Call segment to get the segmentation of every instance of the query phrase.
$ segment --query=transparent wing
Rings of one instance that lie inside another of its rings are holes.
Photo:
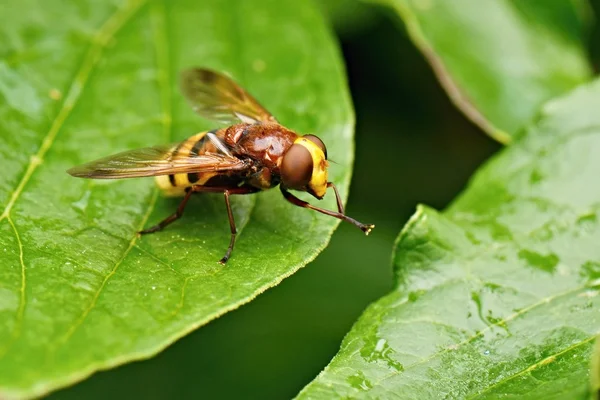
[[[234,124],[240,121],[245,123],[266,122],[277,122],[275,118],[248,93],[231,79],[226,76],[211,70],[198,68],[184,70],[181,75],[181,88],[182,92],[196,112],[205,118],[228,124]]]
[[[241,171],[250,167],[250,162],[225,154],[208,153],[192,157],[185,155],[173,154],[178,145],[158,146],[139,149],[123,152],[71,168],[67,172],[73,176],[77,177],[97,179],[112,179],[151,176],[167,175],[179,173],[233,171]]]

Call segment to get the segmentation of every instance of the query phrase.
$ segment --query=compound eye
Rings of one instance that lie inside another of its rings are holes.
[[[322,141],[321,139],[314,135],[310,134],[306,135],[304,135],[303,138],[307,139],[315,144],[323,151],[325,158],[326,160],[327,158],[327,150],[325,145]]]
[[[283,157],[282,163],[280,169],[281,173],[282,183],[288,188],[299,190],[304,190],[309,182],[311,178],[313,170],[313,161],[310,152],[303,146],[299,144],[293,144]]]

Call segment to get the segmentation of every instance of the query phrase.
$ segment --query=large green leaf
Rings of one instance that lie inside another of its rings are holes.
[[[591,400],[598,400],[600,397],[600,340],[597,336],[593,352],[590,362],[590,379],[589,394],[588,398]]]
[[[178,71],[197,64],[230,73],[291,129],[322,136],[335,163],[329,173],[346,197],[352,159],[353,115],[338,51],[320,15],[310,2],[193,0],[168,1],[157,0],[64,2],[60,1],[14,1],[1,4],[3,23],[0,27],[0,156],[3,168],[0,180],[0,398],[38,395],[82,379],[95,371],[153,355],[183,335],[250,300],[309,262],[326,244],[338,220],[289,205],[276,190],[232,199],[234,212],[240,232],[233,257],[225,267],[217,263],[229,243],[229,230],[222,195],[203,195],[191,200],[184,218],[162,232],[140,238],[134,232],[171,214],[180,200],[161,197],[151,180],[91,181],[69,177],[64,171],[73,165],[122,150],[175,141],[215,126],[197,117],[178,93]],[[331,193],[322,206],[335,207]]]
[[[591,69],[586,54],[586,25],[591,16],[587,0],[452,0],[370,0],[391,6],[403,20],[409,35],[428,61],[452,100],[468,117],[496,140],[506,143],[532,118],[543,103],[569,90],[590,77]]]
[[[339,353],[319,376],[300,393],[300,398],[340,398],[355,397],[416,399],[465,398],[490,399],[494,398],[571,399],[585,391],[588,384],[589,361],[595,336],[600,332],[600,224],[600,187],[598,183],[600,140],[600,81],[594,81],[564,98],[548,103],[539,119],[524,136],[482,168],[464,194],[443,214],[421,205],[399,236],[393,260],[396,282],[393,292],[368,308],[345,339]]]

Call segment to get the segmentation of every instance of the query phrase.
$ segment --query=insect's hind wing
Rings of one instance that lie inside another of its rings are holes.
[[[182,92],[195,111],[205,118],[228,124],[233,124],[241,121],[245,123],[266,122],[277,122],[275,118],[253,97],[233,80],[224,75],[208,69],[195,68],[182,71],[180,84]]]
[[[113,179],[152,176],[167,175],[181,173],[194,173],[229,171],[241,171],[251,167],[250,161],[237,158],[230,155],[218,153],[208,153],[193,157],[183,155],[173,154],[178,145],[150,147],[127,151],[103,158],[71,168],[67,172],[73,176],[78,177],[96,179]]]

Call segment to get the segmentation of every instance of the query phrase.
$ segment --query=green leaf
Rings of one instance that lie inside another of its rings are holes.
[[[374,10],[365,3],[353,0],[329,0],[316,3],[334,27],[337,34],[341,36],[346,36],[359,33],[359,32],[375,22],[375,15]]]
[[[456,1],[434,0],[371,0],[391,6],[401,17],[412,40],[426,58],[451,99],[464,114],[496,140],[506,143],[529,122],[543,103],[587,80],[591,75],[591,68],[586,53],[586,27],[591,13],[586,0],[569,1],[559,0],[460,0]]]
[[[590,363],[590,381],[589,394],[588,398],[591,400],[598,400],[600,397],[600,338],[596,337],[595,343],[593,352]]]
[[[202,195],[191,199],[183,219],[159,233],[138,238],[135,232],[172,214],[181,200],[161,197],[151,179],[93,181],[73,178],[64,171],[74,165],[124,150],[180,140],[216,125],[197,117],[178,92],[178,72],[184,68],[199,65],[230,73],[286,125],[302,133],[314,133],[322,137],[335,164],[330,167],[330,176],[346,198],[353,152],[353,114],[339,54],[319,11],[309,2],[193,0],[170,2],[158,0],[64,2],[60,1],[12,1],[2,6],[3,23],[0,27],[0,157],[2,164],[0,187],[0,398],[37,396],[82,379],[94,372],[134,360],[150,357],[190,331],[254,298],[312,260],[325,246],[338,220],[289,205],[276,189],[251,196],[234,197],[232,202],[239,233],[233,257],[225,267],[217,263],[229,244],[229,228],[222,195]],[[321,205],[335,208],[332,192]]]
[[[571,399],[585,392],[588,385],[589,361],[595,337],[600,331],[600,221],[600,187],[597,183],[600,169],[600,79],[544,106],[541,117],[522,137],[481,169],[463,195],[443,214],[421,205],[398,237],[393,261],[396,285],[393,291],[368,308],[344,340],[340,351],[320,375],[300,393],[299,398],[342,398],[353,397],[386,398],[397,396],[408,399],[472,398]]]

